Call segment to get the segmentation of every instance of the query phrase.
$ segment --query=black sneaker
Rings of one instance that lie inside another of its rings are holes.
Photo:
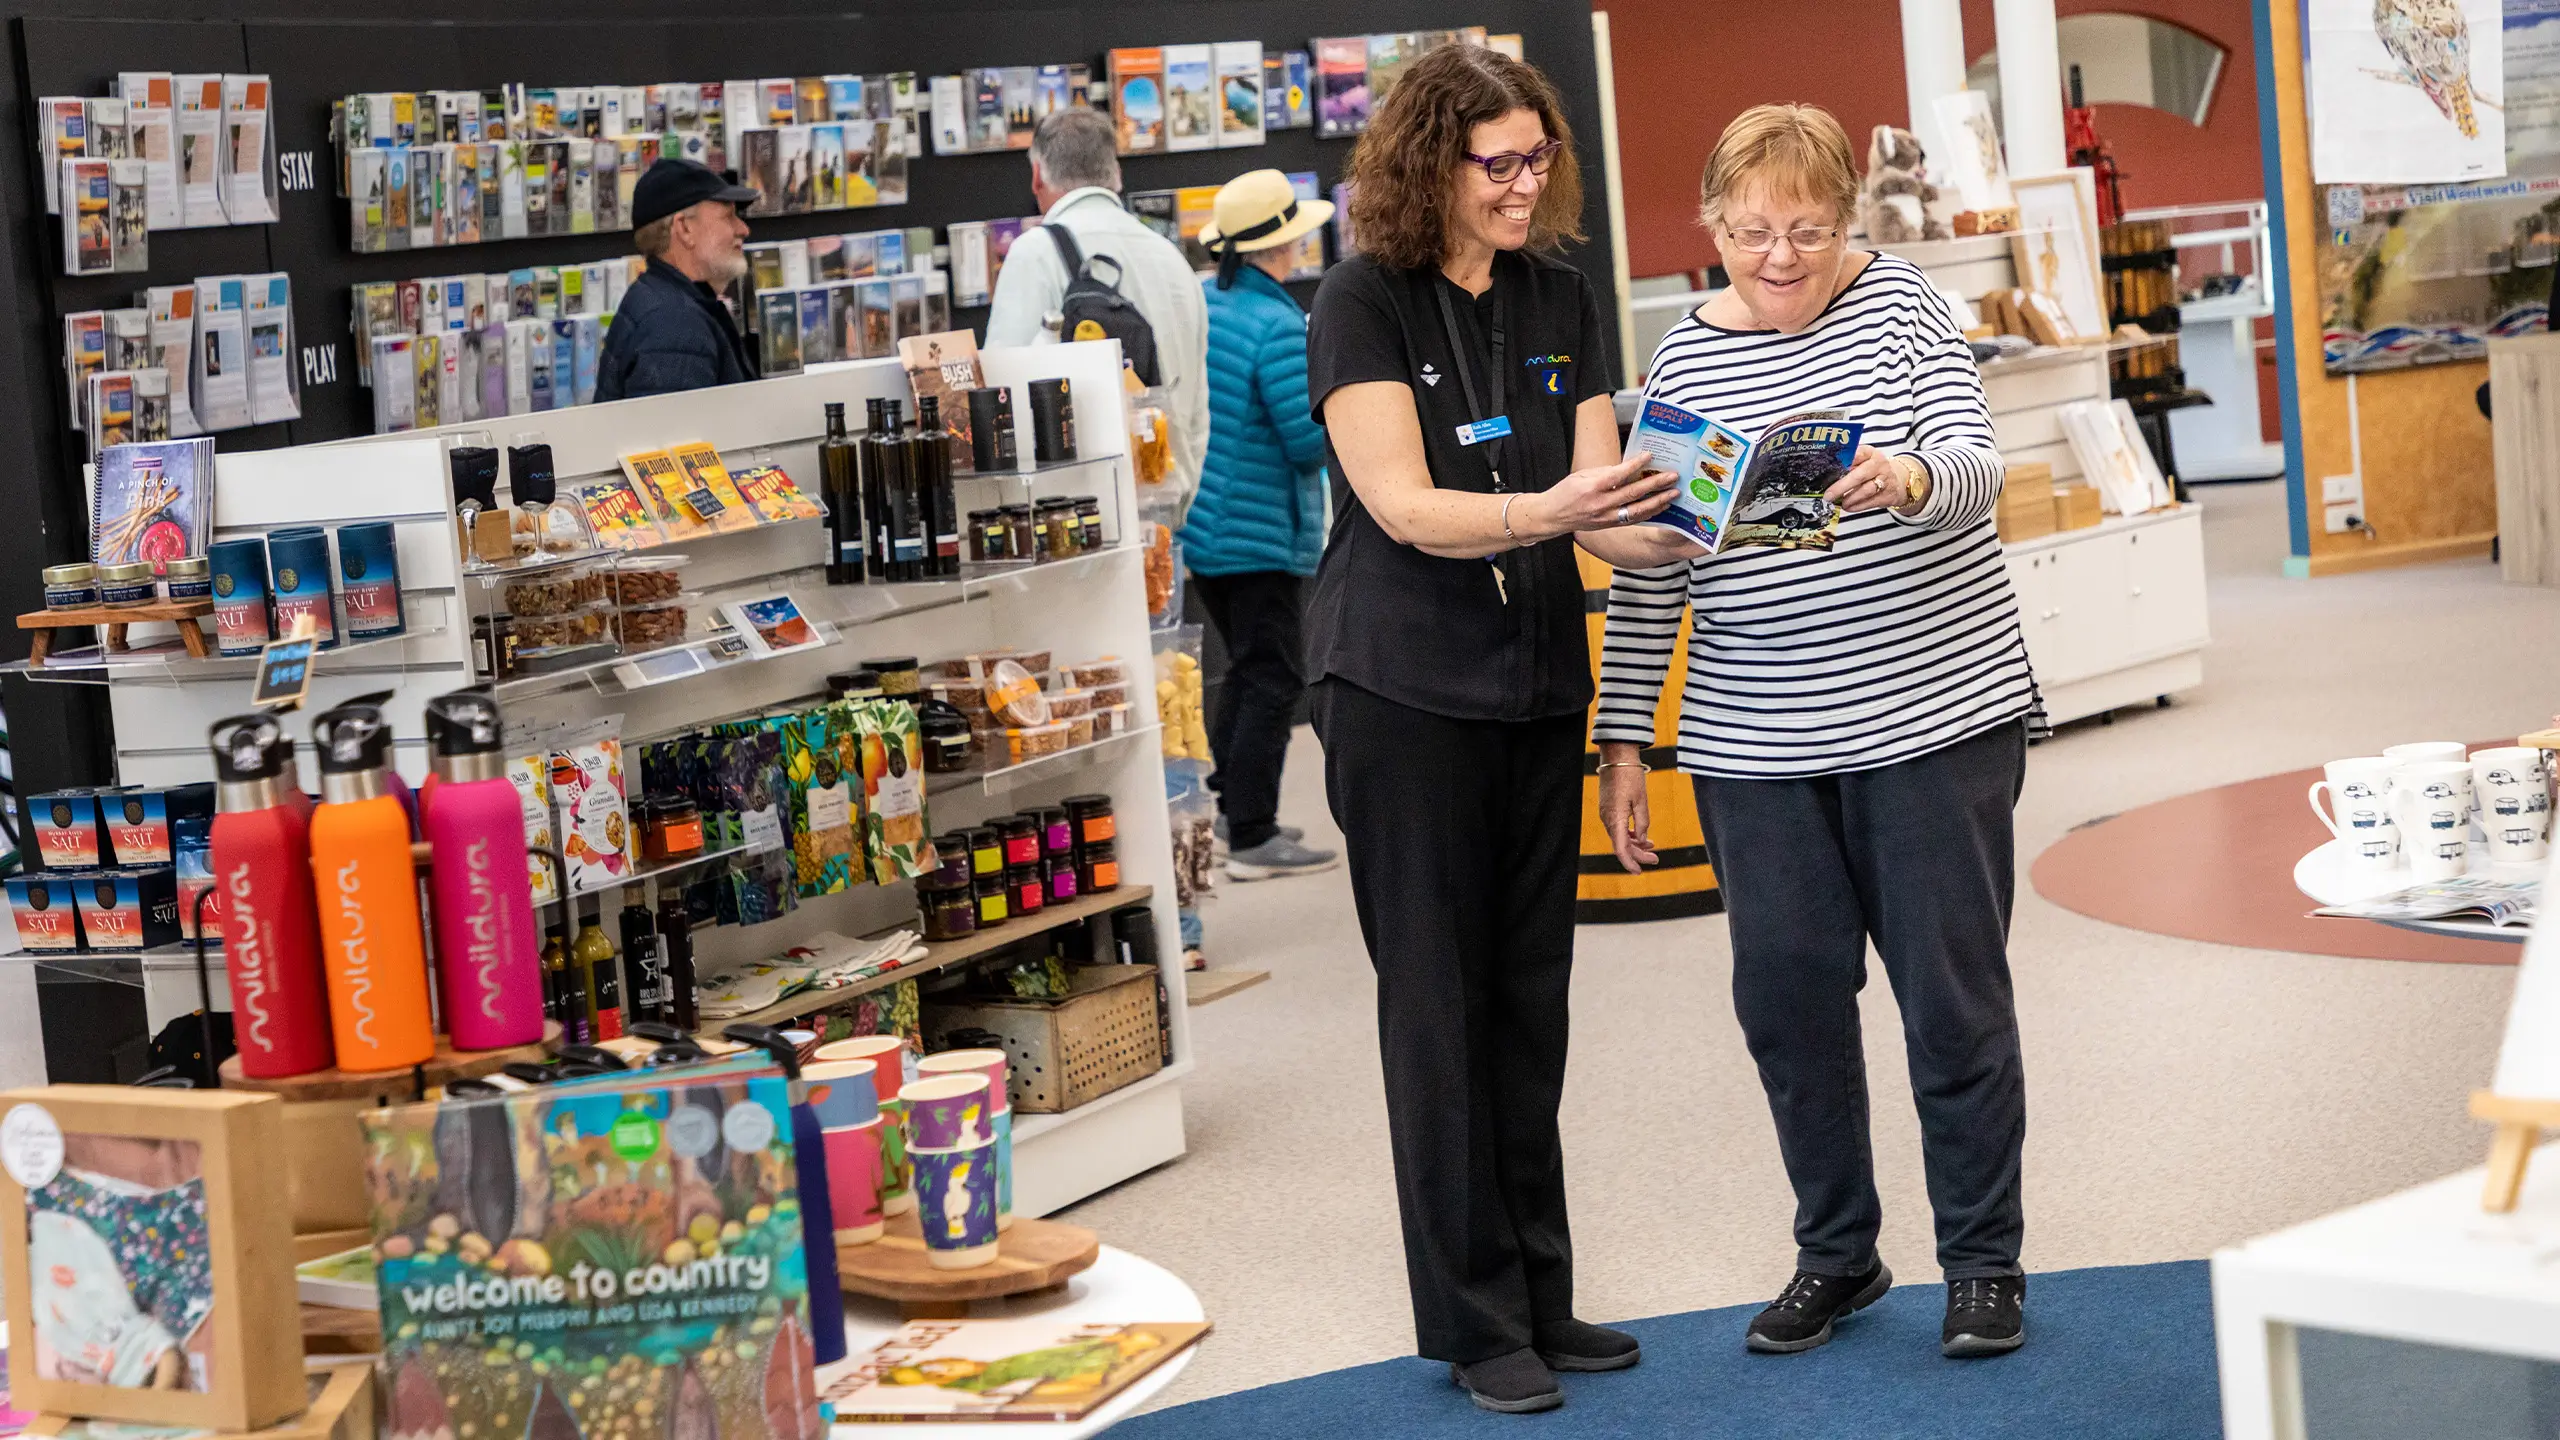
[[[1500,1413],[1528,1413],[1554,1409],[1564,1404],[1564,1396],[1549,1369],[1533,1349],[1524,1348],[1482,1362],[1450,1365],[1451,1381],[1466,1390],[1477,1407]]]
[[[1534,1352],[1550,1370],[1558,1372],[1598,1372],[1633,1367],[1642,1358],[1639,1344],[1633,1336],[1571,1318],[1538,1324],[1534,1330]]]
[[[1994,1356],[2014,1351],[2023,1345],[2023,1300],[2025,1284],[2024,1276],[1993,1276],[1947,1282],[1947,1308],[1942,1331],[1941,1354],[1953,1358]]]
[[[1891,1273],[1880,1259],[1866,1274],[1843,1277],[1798,1270],[1782,1294],[1752,1321],[1746,1337],[1747,1348],[1759,1353],[1790,1354],[1817,1348],[1831,1340],[1833,1322],[1876,1303],[1891,1287]]]

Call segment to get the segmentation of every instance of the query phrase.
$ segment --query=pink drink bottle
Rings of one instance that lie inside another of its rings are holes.
[[[530,901],[528,857],[519,793],[506,777],[501,717],[496,701],[483,693],[461,692],[433,698],[424,711],[435,783],[422,817],[425,838],[431,847],[430,881],[437,975],[447,1033],[458,1050],[487,1050],[537,1043],[543,1034],[543,980],[539,938]]]

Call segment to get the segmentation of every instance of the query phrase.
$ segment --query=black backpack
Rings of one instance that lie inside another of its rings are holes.
[[[1100,253],[1087,260],[1065,224],[1052,222],[1041,227],[1055,245],[1070,278],[1060,305],[1062,341],[1117,339],[1140,384],[1154,387],[1162,382],[1152,324],[1118,288],[1125,271],[1117,259]],[[1107,283],[1092,273],[1094,265],[1109,264],[1113,278]]]

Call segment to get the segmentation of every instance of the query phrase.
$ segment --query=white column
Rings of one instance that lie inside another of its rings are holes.
[[[1965,89],[1968,61],[1965,51],[1960,0],[1900,0],[1910,131],[1917,137],[1936,174],[1945,175],[1952,144],[1940,131],[1935,110],[1936,99]]]
[[[1994,0],[2005,159],[2012,175],[2043,175],[2063,170],[2067,163],[2062,117],[2063,104],[2054,0]]]

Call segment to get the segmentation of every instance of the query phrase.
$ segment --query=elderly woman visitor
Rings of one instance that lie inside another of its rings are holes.
[[[1801,410],[1834,410],[1866,427],[1854,465],[1825,495],[1842,512],[1832,549],[1730,548],[1710,558],[1663,526],[1584,540],[1618,568],[1607,611],[1598,724],[1601,817],[1626,868],[1651,863],[1642,753],[1676,741],[1677,765],[1692,776],[1708,846],[1729,915],[1735,1010],[1764,1085],[1796,1203],[1794,1278],[1747,1329],[1751,1350],[1791,1354],[1827,1343],[1835,1323],[1886,1293],[1858,1001],[1872,941],[1899,1006],[1947,1300],[1941,1350],[1952,1357],[2003,1354],[2023,1343],[2021,1158],[2025,1089],[2006,947],[2013,892],[2012,818],[2030,729],[2042,715],[1992,519],[2003,474],[1977,368],[1946,306],[1915,265],[1846,243],[1858,183],[1848,139],[1832,115],[1811,106],[1759,105],[1729,124],[1703,169],[1701,213],[1733,282],[1670,330],[1655,352],[1648,391],[1750,433]],[[1677,737],[1651,727],[1684,603],[1694,620]]]
[[[1328,465],[1347,485],[1317,573],[1308,624],[1314,715],[1362,931],[1377,977],[1380,1043],[1406,1260],[1420,1354],[1444,1362],[1477,1405],[1510,1413],[1562,1404],[1553,1370],[1613,1370],[1637,1362],[1635,1340],[1575,1318],[1558,1109],[1565,1068],[1585,711],[1593,695],[1574,539],[1648,518],[1670,502],[1669,477],[1620,461],[1599,297],[1582,274],[1548,253],[1577,234],[1582,202],[1570,132],[1555,88],[1535,69],[1480,46],[1446,45],[1414,62],[1372,119],[1349,163],[1358,254],[1327,273],[1311,312],[1308,396],[1326,428]]]

